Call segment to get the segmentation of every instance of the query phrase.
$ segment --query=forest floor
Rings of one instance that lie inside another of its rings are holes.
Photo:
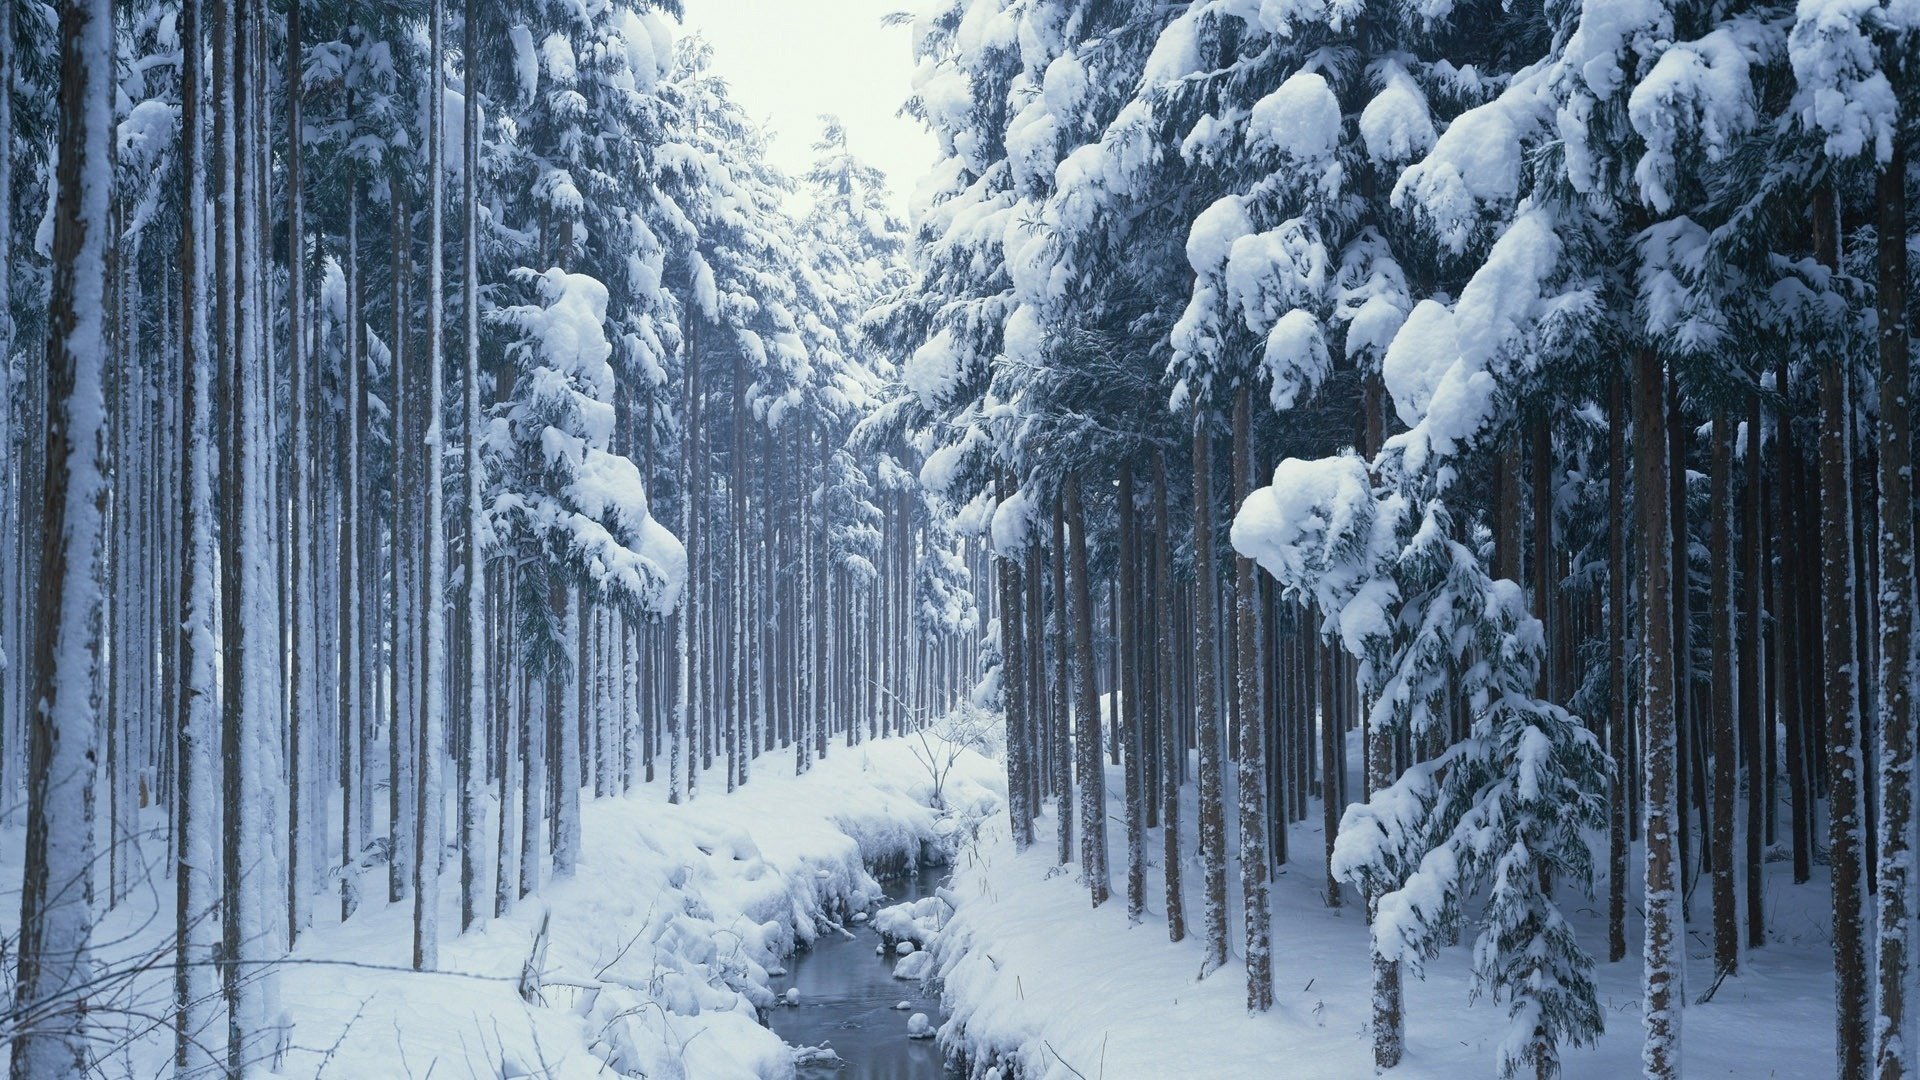
[[[1368,936],[1360,900],[1350,888],[1338,910],[1325,907],[1324,838],[1317,805],[1288,833],[1292,857],[1271,886],[1275,1006],[1264,1016],[1247,1014],[1238,865],[1228,867],[1230,962],[1201,980],[1205,915],[1191,785],[1183,811],[1183,881],[1188,937],[1176,945],[1167,940],[1158,830],[1150,834],[1144,920],[1127,919],[1123,773],[1107,768],[1108,839],[1115,896],[1094,910],[1076,869],[1055,867],[1055,818],[1040,819],[1033,848],[1017,854],[1001,819],[960,856],[950,888],[960,905],[933,946],[952,1016],[941,1032],[942,1044],[979,1062],[1008,1061],[1024,1080],[1150,1080],[1167,1076],[1349,1078],[1372,1075]],[[1743,954],[1741,972],[1683,1015],[1685,1076],[1799,1077],[1831,1074],[1835,1060],[1828,886],[1823,865],[1806,885],[1791,885],[1791,863],[1770,862],[1766,882],[1769,942]],[[1472,924],[1461,946],[1447,950],[1406,986],[1406,1056],[1391,1076],[1406,1080],[1494,1076],[1496,1048],[1505,1034],[1505,1004],[1469,997]],[[1640,887],[1630,882],[1627,961],[1606,964],[1605,880],[1591,900],[1563,887],[1558,896],[1584,947],[1600,958],[1595,970],[1607,1030],[1597,1046],[1563,1053],[1568,1080],[1611,1080],[1640,1073]],[[1699,1000],[1713,980],[1709,884],[1703,878],[1693,893],[1687,939],[1686,999]],[[1233,786],[1227,785],[1228,851],[1237,850]]]
[[[503,917],[458,936],[458,860],[449,852],[441,925],[448,930],[437,973],[410,972],[412,903],[367,903],[343,924],[334,895],[315,896],[315,921],[278,975],[287,1046],[271,1076],[318,1080],[538,1077],[548,1080],[629,1075],[717,1080],[792,1075],[792,1051],[758,1021],[758,1010],[774,1006],[786,956],[881,897],[867,868],[937,853],[954,830],[999,808],[1004,796],[1003,767],[974,753],[959,755],[943,781],[947,814],[929,809],[933,784],[917,739],[898,738],[833,749],[808,775],[793,777],[791,750],[767,754],[754,763],[753,781],[727,795],[722,772],[705,775],[706,790],[684,806],[667,803],[665,782],[583,804],[583,852],[577,876],[546,883]],[[117,1045],[102,1050],[100,1072],[107,1077],[169,1076],[171,969],[162,968],[123,984],[114,1004]],[[164,842],[157,830],[144,848],[156,875],[105,916],[97,958],[116,967],[143,956],[170,956],[173,884],[162,877]],[[19,866],[20,829],[0,830],[0,865]],[[523,970],[536,955],[539,988],[531,1003],[520,994]],[[0,905],[0,931],[15,932],[18,904]]]

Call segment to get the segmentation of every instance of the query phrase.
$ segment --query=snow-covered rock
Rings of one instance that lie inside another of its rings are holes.
[[[904,957],[895,964],[892,973],[894,978],[902,980],[922,980],[932,973],[935,958],[931,952],[920,951]]]

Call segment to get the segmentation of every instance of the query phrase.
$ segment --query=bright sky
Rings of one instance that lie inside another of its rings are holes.
[[[822,114],[836,114],[847,127],[852,152],[888,173],[895,208],[904,211],[906,200],[937,154],[933,139],[915,121],[895,115],[909,93],[913,67],[907,27],[882,27],[884,14],[913,6],[912,0],[687,0],[683,33],[699,32],[714,46],[716,70],[724,76],[747,113],[766,123],[774,135],[770,154],[775,165],[796,178],[810,166]]]

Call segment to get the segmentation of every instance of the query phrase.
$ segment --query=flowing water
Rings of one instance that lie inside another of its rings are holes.
[[[788,959],[788,975],[772,980],[776,995],[796,987],[800,995],[798,1006],[776,1005],[769,1018],[769,1027],[791,1046],[830,1045],[842,1060],[800,1065],[800,1080],[941,1080],[962,1075],[946,1069],[936,1040],[907,1038],[909,1017],[924,1012],[936,1029],[943,1020],[937,997],[924,993],[919,982],[893,979],[894,954],[876,955],[880,937],[868,924],[860,924],[851,939],[825,934],[811,948]],[[912,873],[883,883],[890,903],[915,900],[928,895],[945,880],[945,867],[922,867]],[[904,1001],[911,1005],[903,1011],[894,1006]]]

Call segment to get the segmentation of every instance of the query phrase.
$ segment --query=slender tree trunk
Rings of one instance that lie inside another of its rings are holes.
[[[1676,833],[1684,827],[1674,785],[1680,708],[1677,687],[1671,605],[1663,600],[1673,590],[1666,398],[1661,360],[1651,348],[1637,351],[1632,379],[1639,528],[1643,554],[1641,567],[1643,708],[1645,720],[1645,824],[1644,1019],[1647,1033],[1642,1056],[1644,1074],[1657,1080],[1672,1080],[1680,1075],[1680,1020],[1684,931]]]
[[[1203,419],[1195,419],[1193,439],[1194,526],[1196,562],[1195,613],[1196,724],[1198,748],[1199,816],[1199,845],[1205,873],[1205,920],[1206,946],[1201,972],[1208,975],[1226,962],[1228,946],[1225,833],[1218,676],[1218,622],[1215,609],[1217,585],[1213,540],[1212,439]]]
[[[1071,714],[1067,704],[1070,684],[1069,669],[1069,641],[1066,577],[1066,532],[1062,499],[1055,498],[1052,509],[1052,549],[1050,556],[1053,598],[1055,675],[1052,688],[1051,735],[1057,822],[1057,862],[1063,866],[1072,861],[1072,844],[1074,815],[1073,784],[1074,761],[1070,754],[1068,730]]]
[[[484,917],[480,894],[484,871],[487,696],[490,673],[487,661],[487,598],[483,543],[489,531],[483,497],[485,485],[479,444],[484,421],[480,401],[478,224],[479,116],[478,104],[479,2],[464,0],[463,28],[462,209],[463,268],[462,287],[464,388],[463,452],[466,522],[464,577],[458,603],[466,682],[460,715],[464,736],[459,778],[462,932]],[[507,831],[507,802],[501,799],[501,832]]]
[[[1609,535],[1607,621],[1610,703],[1607,738],[1614,773],[1610,784],[1608,902],[1609,962],[1620,962],[1626,955],[1625,917],[1628,865],[1627,765],[1635,750],[1628,726],[1631,703],[1626,656],[1630,633],[1627,621],[1627,433],[1629,424],[1626,379],[1618,373],[1610,380],[1608,438],[1609,462]]]
[[[1007,769],[1009,811],[1013,838],[1017,847],[1023,850],[1033,842],[1033,811],[1027,800],[1029,786],[1028,773],[1031,769],[1029,727],[1024,669],[1028,657],[1022,633],[1022,584],[1017,577],[1016,558],[1008,552],[995,560],[999,585],[1002,658],[1002,691],[1008,731]],[[1010,483],[1003,478],[999,484],[1002,504],[1011,496]]]
[[[1064,496],[1068,523],[1071,527],[1071,545],[1066,554],[1071,582],[1074,619],[1072,646],[1078,695],[1078,770],[1080,774],[1083,866],[1094,908],[1110,898],[1110,880],[1108,870],[1104,772],[1100,704],[1095,678],[1093,648],[1093,617],[1088,579],[1086,525],[1078,475],[1068,474]]]
[[[1733,698],[1735,653],[1733,617],[1732,482],[1734,436],[1730,411],[1721,406],[1713,415],[1710,548],[1710,636],[1713,659],[1712,684],[1712,726],[1713,736],[1711,864],[1716,975],[1738,972],[1739,940],[1734,873],[1735,846],[1734,813],[1736,771],[1734,733],[1736,714]]]
[[[1865,900],[1864,875],[1861,730],[1856,684],[1853,534],[1850,492],[1853,455],[1850,444],[1852,409],[1845,351],[1833,346],[1820,353],[1820,478],[1824,493],[1821,516],[1821,590],[1831,878],[1839,1076],[1851,1078],[1866,1076],[1871,1043],[1868,1030],[1869,988],[1863,918]],[[1816,255],[1827,267],[1838,268],[1838,220],[1830,187],[1816,192],[1813,212]]]
[[[1260,706],[1259,677],[1261,666],[1257,631],[1255,566],[1250,558],[1235,555],[1236,642],[1238,655],[1236,696],[1239,704],[1238,808],[1248,1009],[1254,1013],[1264,1012],[1273,1005],[1273,983],[1268,896],[1269,858],[1266,833],[1265,752],[1262,739],[1266,719]],[[1233,470],[1239,502],[1244,502],[1254,485],[1250,427],[1250,391],[1243,382],[1236,395],[1233,420],[1234,455]],[[1398,1062],[1397,1047],[1388,1061],[1381,1051],[1382,997],[1376,962],[1375,1010],[1376,1062],[1385,1069]],[[1393,999],[1390,1020],[1396,1030],[1399,1022],[1397,961],[1393,966]]]
[[[202,119],[204,72],[200,0],[185,0],[177,27],[183,45],[181,157],[184,168],[183,196],[190,211],[182,216],[180,258],[182,290],[180,334],[183,363],[182,439],[185,498],[180,532],[187,544],[179,593],[186,606],[181,648],[179,730],[175,753],[176,847],[176,919],[175,1072],[181,1078],[213,1073],[220,1048],[215,999],[219,985],[215,964],[219,939],[215,919],[219,887],[214,752],[219,711],[214,501],[213,480],[213,374],[208,350],[205,239],[206,168]]]
[[[1144,729],[1142,624],[1139,617],[1137,531],[1134,502],[1134,476],[1131,461],[1121,460],[1117,489],[1118,572],[1119,594],[1115,612],[1119,622],[1115,636],[1117,653],[1125,656],[1124,675],[1116,668],[1114,684],[1119,694],[1118,705],[1125,718],[1123,732],[1127,747],[1124,762],[1128,851],[1127,896],[1129,919],[1136,922],[1145,915],[1145,896],[1147,796]]]
[[[1155,702],[1159,721],[1161,776],[1164,894],[1169,939],[1177,943],[1186,935],[1180,847],[1180,761],[1185,752],[1178,738],[1172,678],[1174,667],[1173,633],[1157,633],[1158,663],[1162,676],[1159,693]],[[1154,466],[1154,548],[1156,609],[1165,615],[1174,611],[1170,545],[1171,530],[1164,450],[1157,451]]]
[[[107,483],[100,461],[103,451],[104,380],[108,359],[102,319],[110,189],[112,10],[110,0],[89,0],[62,5],[59,29],[60,65],[58,156],[46,382],[45,479],[39,507],[43,542],[32,675],[36,710],[29,727],[26,858],[14,990],[19,1037],[12,1042],[14,1080],[51,1080],[88,1075],[92,1055],[86,984],[92,978],[94,781],[99,704],[96,687],[102,656],[103,611],[99,580]]]
[[[1806,718],[1802,705],[1806,689],[1801,672],[1802,662],[1814,659],[1802,654],[1812,644],[1803,635],[1802,586],[1802,544],[1790,542],[1781,544],[1777,596],[1775,656],[1780,711],[1779,722],[1785,733],[1788,780],[1792,805],[1791,816],[1794,884],[1802,884],[1810,880],[1813,827],[1813,801]],[[1784,538],[1804,537],[1809,524],[1801,520],[1800,491],[1801,466],[1792,431],[1790,362],[1783,354],[1776,366],[1776,389],[1783,401],[1776,420],[1777,527]]]
[[[1878,718],[1881,807],[1877,924],[1878,1013],[1875,1025],[1875,1074],[1885,1080],[1911,1076],[1906,996],[1911,979],[1912,814],[1915,754],[1911,684],[1914,565],[1907,244],[1905,145],[1897,141],[1890,161],[1882,166],[1876,189],[1880,413],[1876,430],[1879,478],[1879,563]]]
[[[1772,740],[1772,724],[1761,721],[1764,715],[1762,658],[1764,637],[1763,612],[1764,573],[1762,554],[1765,537],[1761,514],[1765,496],[1762,486],[1761,404],[1757,389],[1748,396],[1745,450],[1745,497],[1740,600],[1746,629],[1741,641],[1739,704],[1744,757],[1742,763],[1746,787],[1746,824],[1744,847],[1746,917],[1749,948],[1765,944],[1763,896],[1764,853],[1763,848],[1767,808],[1771,796],[1766,747]]]

